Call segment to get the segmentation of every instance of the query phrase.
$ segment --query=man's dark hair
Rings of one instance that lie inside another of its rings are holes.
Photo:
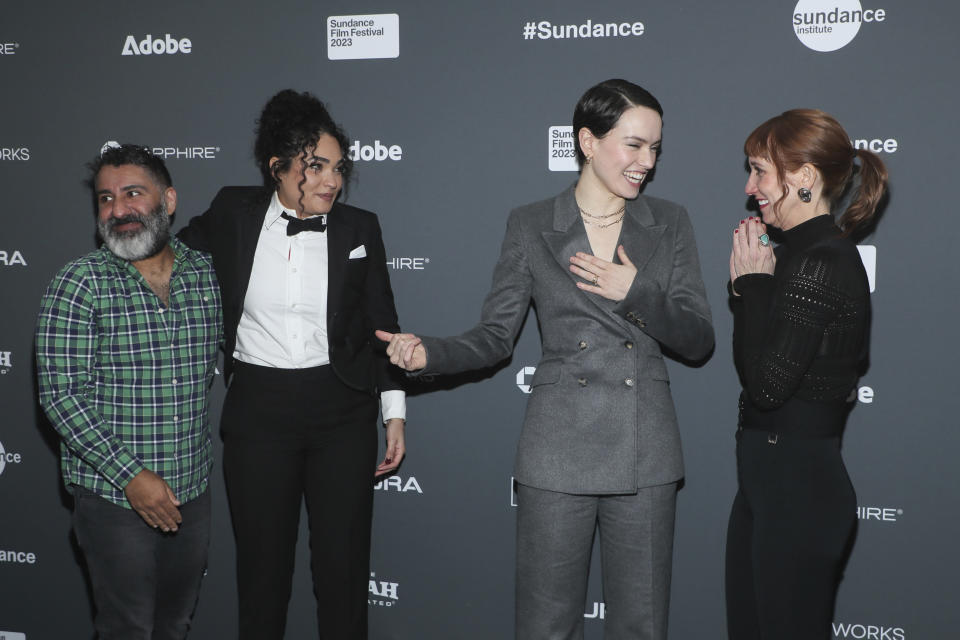
[[[98,174],[105,165],[116,167],[124,165],[134,165],[144,169],[162,190],[172,186],[172,180],[163,160],[160,156],[154,155],[148,147],[129,144],[125,144],[115,147],[106,147],[101,151],[100,155],[88,164],[90,174],[87,183],[93,190]]]

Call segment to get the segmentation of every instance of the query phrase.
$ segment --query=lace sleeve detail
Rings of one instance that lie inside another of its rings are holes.
[[[735,316],[735,355],[744,387],[752,401],[759,409],[777,408],[796,393],[804,377],[820,350],[826,328],[839,314],[844,305],[844,292],[836,283],[838,263],[834,252],[824,246],[799,258],[796,267],[782,279],[778,278],[774,287],[770,277],[765,281],[751,278],[742,283],[737,280],[737,290],[742,296],[742,309]]]

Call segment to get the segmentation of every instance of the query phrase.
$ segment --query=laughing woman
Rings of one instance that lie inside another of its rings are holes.
[[[856,383],[868,351],[870,300],[868,280],[856,246],[847,236],[872,219],[886,187],[887,172],[877,155],[853,148],[839,122],[820,110],[796,109],[770,119],[749,135],[744,148],[751,169],[745,192],[755,199],[763,218],[742,221],[734,232],[730,266],[734,315],[734,357],[742,385],[737,450],[739,490],[735,498],[728,529],[726,582],[729,640],[814,640],[831,638],[830,621],[843,558],[855,521],[855,496],[840,454],[840,438],[848,411],[845,400]],[[766,225],[781,229],[784,240],[775,253],[766,233]],[[850,193],[852,202],[835,221],[836,204]]]
[[[441,339],[382,333],[392,362],[410,371],[448,374],[490,366],[509,356],[532,300],[539,320],[543,354],[534,376],[514,468],[518,484],[516,637],[525,640],[582,638],[589,559],[596,528],[600,531],[607,640],[666,639],[677,481],[683,476],[679,436],[663,353],[664,349],[694,361],[710,353],[714,339],[691,223],[683,206],[639,194],[644,179],[655,166],[661,139],[662,109],[656,98],[639,86],[622,80],[609,80],[588,89],[575,108],[573,123],[581,172],[577,183],[557,196],[513,210],[479,324],[460,336]]]

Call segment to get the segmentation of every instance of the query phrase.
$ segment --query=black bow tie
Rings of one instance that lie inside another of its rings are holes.
[[[324,232],[327,226],[322,215],[314,216],[306,219],[302,219],[290,216],[285,211],[281,215],[287,222],[286,232],[288,236],[292,236],[304,231],[309,231]]]

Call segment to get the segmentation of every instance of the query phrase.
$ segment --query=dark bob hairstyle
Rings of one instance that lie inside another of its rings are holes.
[[[628,109],[638,106],[649,108],[657,112],[662,118],[663,110],[658,100],[642,87],[622,79],[609,79],[592,87],[585,92],[576,105],[573,118],[573,133],[579,165],[583,165],[585,158],[579,142],[579,131],[585,127],[597,138],[602,138],[614,127],[621,116]]]

